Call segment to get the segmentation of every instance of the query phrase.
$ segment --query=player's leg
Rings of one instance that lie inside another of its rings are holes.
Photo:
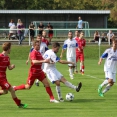
[[[23,84],[18,86],[15,86],[13,87],[15,91],[20,90],[30,89],[34,83],[35,79],[35,77],[33,77],[33,76],[29,74],[29,76],[27,80],[27,84]]]
[[[57,100],[55,100],[54,96],[50,87],[50,85],[44,73],[45,72],[41,72],[38,77],[38,78],[43,84],[46,90],[46,91],[50,97],[50,102],[59,103]]]
[[[84,62],[84,56],[83,52],[80,56],[80,71],[82,74],[83,76],[84,72],[84,67],[85,69]]]
[[[68,81],[62,76],[60,81],[66,85],[68,87],[74,89],[78,92],[79,92],[82,86],[82,83],[81,82],[77,84],[79,85],[77,86],[74,85]]]
[[[12,98],[18,107],[22,108],[26,108],[27,106],[27,104],[22,104],[20,99],[18,99],[12,86],[8,89],[11,94]]]
[[[76,64],[75,69],[75,73],[78,73],[78,69],[77,66],[78,60],[79,58],[77,52],[76,54]]]

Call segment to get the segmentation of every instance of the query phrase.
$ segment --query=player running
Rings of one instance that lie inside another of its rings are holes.
[[[9,54],[10,54],[11,47],[11,43],[7,42],[6,42],[4,43],[3,43],[2,47],[3,51],[4,52],[0,53],[0,84],[1,88],[0,91],[0,95],[7,94],[8,92],[8,90],[11,94],[12,98],[18,107],[22,108],[26,108],[27,106],[27,104],[22,104],[20,99],[18,99],[16,95],[14,90],[11,85],[7,80],[6,73],[6,71],[7,67],[10,71],[11,70],[15,68],[15,65],[14,64],[10,64],[10,59],[8,55]]]
[[[84,33],[82,32],[80,32],[79,38],[75,38],[76,42],[77,40],[78,48],[76,48],[76,62],[77,64],[78,60],[80,60],[80,72],[83,76],[84,72],[84,67],[85,69],[84,62],[84,52],[83,51],[86,44],[86,42],[84,38]],[[75,71],[77,73],[78,73],[77,66],[77,65],[76,63]]]
[[[104,53],[102,55],[98,63],[100,65],[101,64],[103,59],[106,58],[104,66],[105,78],[106,78],[102,84],[100,86],[99,84],[98,91],[99,96],[104,97],[104,95],[108,90],[109,92],[109,89],[113,86],[116,81],[116,77],[117,63],[117,40],[114,40],[112,43],[112,47],[108,49],[106,49]],[[106,85],[105,89],[102,91],[102,88]]]
[[[72,38],[73,36],[72,32],[70,30],[68,34],[68,39],[64,41],[64,43],[63,47],[60,57],[61,59],[63,56],[64,51],[67,49],[66,55],[67,59],[67,61],[74,62],[74,66],[73,64],[68,64],[69,68],[69,73],[71,74],[69,74],[71,79],[75,78],[73,76],[74,69],[76,65],[76,49],[78,46],[77,42],[75,42],[77,41]]]
[[[57,91],[59,101],[63,102],[64,101],[61,94],[60,86],[60,82],[64,83],[66,86],[75,90],[78,92],[79,92],[82,86],[82,85],[81,81],[78,85],[79,86],[76,86],[67,81],[61,73],[57,70],[55,66],[56,62],[58,62],[62,64],[72,64],[74,67],[74,63],[72,62],[67,61],[63,60],[59,60],[61,59],[57,57],[56,53],[59,51],[60,45],[59,43],[53,43],[52,48],[52,49],[46,51],[44,55],[43,54],[43,58],[48,60],[49,59],[52,61],[49,63],[45,63],[44,67],[44,71],[46,74],[48,78],[51,82],[56,84],[56,93]]]
[[[49,94],[50,98],[50,102],[59,103],[57,100],[55,100],[49,84],[48,80],[47,80],[45,75],[44,72],[43,73],[41,66],[42,68],[42,63],[48,63],[51,61],[48,59],[44,60],[42,56],[39,51],[40,46],[40,42],[36,40],[37,41],[34,41],[33,45],[34,49],[33,50],[30,54],[31,66],[29,71],[29,75],[27,80],[27,84],[23,84],[19,86],[15,86],[14,88],[15,90],[19,90],[30,89],[32,86],[35,80],[35,79],[39,79],[43,84],[45,88],[47,93]]]

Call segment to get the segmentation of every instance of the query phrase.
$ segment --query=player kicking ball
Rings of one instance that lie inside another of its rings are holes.
[[[57,103],[59,103],[59,101],[55,100],[55,99],[52,92],[48,81],[44,73],[41,68],[42,67],[42,63],[48,63],[51,61],[48,59],[44,60],[40,52],[39,53],[40,46],[40,42],[36,40],[36,41],[33,42],[33,46],[34,48],[32,52],[30,54],[31,66],[29,71],[29,75],[27,80],[27,84],[23,84],[19,86],[16,86],[14,87],[15,91],[18,90],[30,89],[34,83],[35,79],[36,79],[40,80],[43,84],[46,90],[46,91],[50,97],[50,102]]]
[[[27,104],[22,104],[20,99],[18,99],[13,88],[7,80],[6,73],[7,67],[10,71],[11,70],[15,68],[15,66],[13,63],[11,66],[10,61],[10,59],[8,55],[9,54],[10,54],[11,47],[11,43],[7,42],[3,43],[2,47],[3,51],[4,52],[0,53],[0,95],[3,95],[8,93],[8,90],[11,94],[12,98],[16,104],[19,108],[26,108],[27,106]]]
[[[79,86],[76,86],[67,81],[61,73],[57,70],[55,66],[56,62],[58,62],[62,64],[72,64],[74,67],[74,63],[72,62],[67,61],[63,60],[59,60],[61,59],[57,57],[56,53],[59,51],[60,45],[59,43],[53,43],[52,48],[53,49],[48,50],[44,53],[43,58],[46,60],[50,59],[50,63],[45,63],[44,66],[44,71],[46,74],[48,78],[51,82],[56,84],[56,90],[58,97],[59,101],[63,102],[65,100],[62,98],[60,86],[60,82],[64,83],[66,86],[75,90],[78,92],[79,92],[82,86],[82,85],[81,81],[78,85]]]
[[[104,94],[108,91],[109,91],[112,86],[113,86],[116,81],[116,77],[117,63],[117,40],[114,40],[112,43],[112,47],[108,49],[105,50],[105,51],[102,55],[98,63],[100,65],[101,64],[103,59],[105,58],[106,59],[105,62],[104,66],[105,78],[106,78],[100,86],[99,84],[98,91],[99,96],[104,97]],[[105,86],[106,86],[104,90],[102,92],[102,88]]]

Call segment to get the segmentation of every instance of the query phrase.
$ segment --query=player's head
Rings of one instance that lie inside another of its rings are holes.
[[[38,51],[40,48],[40,41],[36,40],[34,42],[33,40],[33,45],[34,49]]]
[[[42,34],[43,37],[46,37],[46,31],[43,31]]]
[[[81,20],[81,17],[79,15],[78,19]]]
[[[38,34],[36,40],[41,42],[42,39],[42,35],[40,34]]]
[[[68,34],[68,38],[71,39],[72,39],[73,35],[72,31],[69,31]]]
[[[82,39],[84,36],[84,32],[81,31],[79,35],[80,38]]]
[[[60,45],[58,42],[56,42],[52,44],[52,50],[56,53],[59,51]]]
[[[10,54],[11,44],[10,42],[6,42],[4,43],[3,43],[2,47],[3,51],[5,51],[9,54]]]
[[[112,43],[112,45],[113,49],[117,49],[117,40],[113,40]]]
[[[75,36],[78,37],[79,35],[79,33],[77,29],[75,32]]]

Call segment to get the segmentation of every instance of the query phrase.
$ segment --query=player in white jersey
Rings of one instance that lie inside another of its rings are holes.
[[[46,50],[47,52],[48,48],[46,44],[47,43],[42,42],[42,36],[40,34],[37,36],[37,40],[40,41],[40,50],[39,51],[41,54],[43,56],[45,52]],[[36,86],[39,86],[39,80],[37,79],[35,83]],[[28,64],[29,60],[30,56],[29,58],[30,54],[29,52],[28,61],[27,59],[26,64]],[[33,45],[30,51],[31,52],[32,52],[34,48]],[[44,64],[42,64],[42,70],[44,68]]]
[[[117,63],[117,40],[113,40],[112,45],[112,47],[106,50],[102,55],[98,63],[100,65],[102,62],[103,58],[106,58],[104,66],[105,78],[106,78],[102,84],[100,86],[99,84],[98,90],[99,96],[104,97],[104,93],[105,93],[113,86],[116,81],[116,77]],[[106,84],[106,88],[102,91],[103,86],[105,86]]]
[[[78,92],[79,92],[81,87],[82,87],[82,83],[81,82],[77,85],[79,86],[76,86],[67,81],[61,73],[57,70],[55,65],[57,61],[58,62],[62,64],[73,64],[74,66],[74,63],[69,61],[62,60],[61,61],[59,57],[57,57],[56,53],[59,51],[60,45],[59,43],[53,43],[52,48],[52,49],[46,51],[43,56],[44,59],[49,59],[52,61],[48,64],[49,63],[44,64],[44,71],[46,74],[48,78],[51,82],[56,84],[56,90],[58,97],[59,101],[64,101],[61,94],[60,86],[60,82],[64,83],[66,86],[75,90]]]
[[[69,68],[69,73],[71,74],[69,74],[71,79],[73,79],[73,74],[74,70],[76,63],[76,49],[78,46],[78,45],[75,39],[72,38],[73,36],[72,32],[70,30],[68,34],[68,39],[64,41],[64,43],[63,47],[60,57],[61,59],[63,56],[64,51],[67,49],[66,55],[67,61],[74,62],[75,64],[74,65],[72,64],[68,64]]]

